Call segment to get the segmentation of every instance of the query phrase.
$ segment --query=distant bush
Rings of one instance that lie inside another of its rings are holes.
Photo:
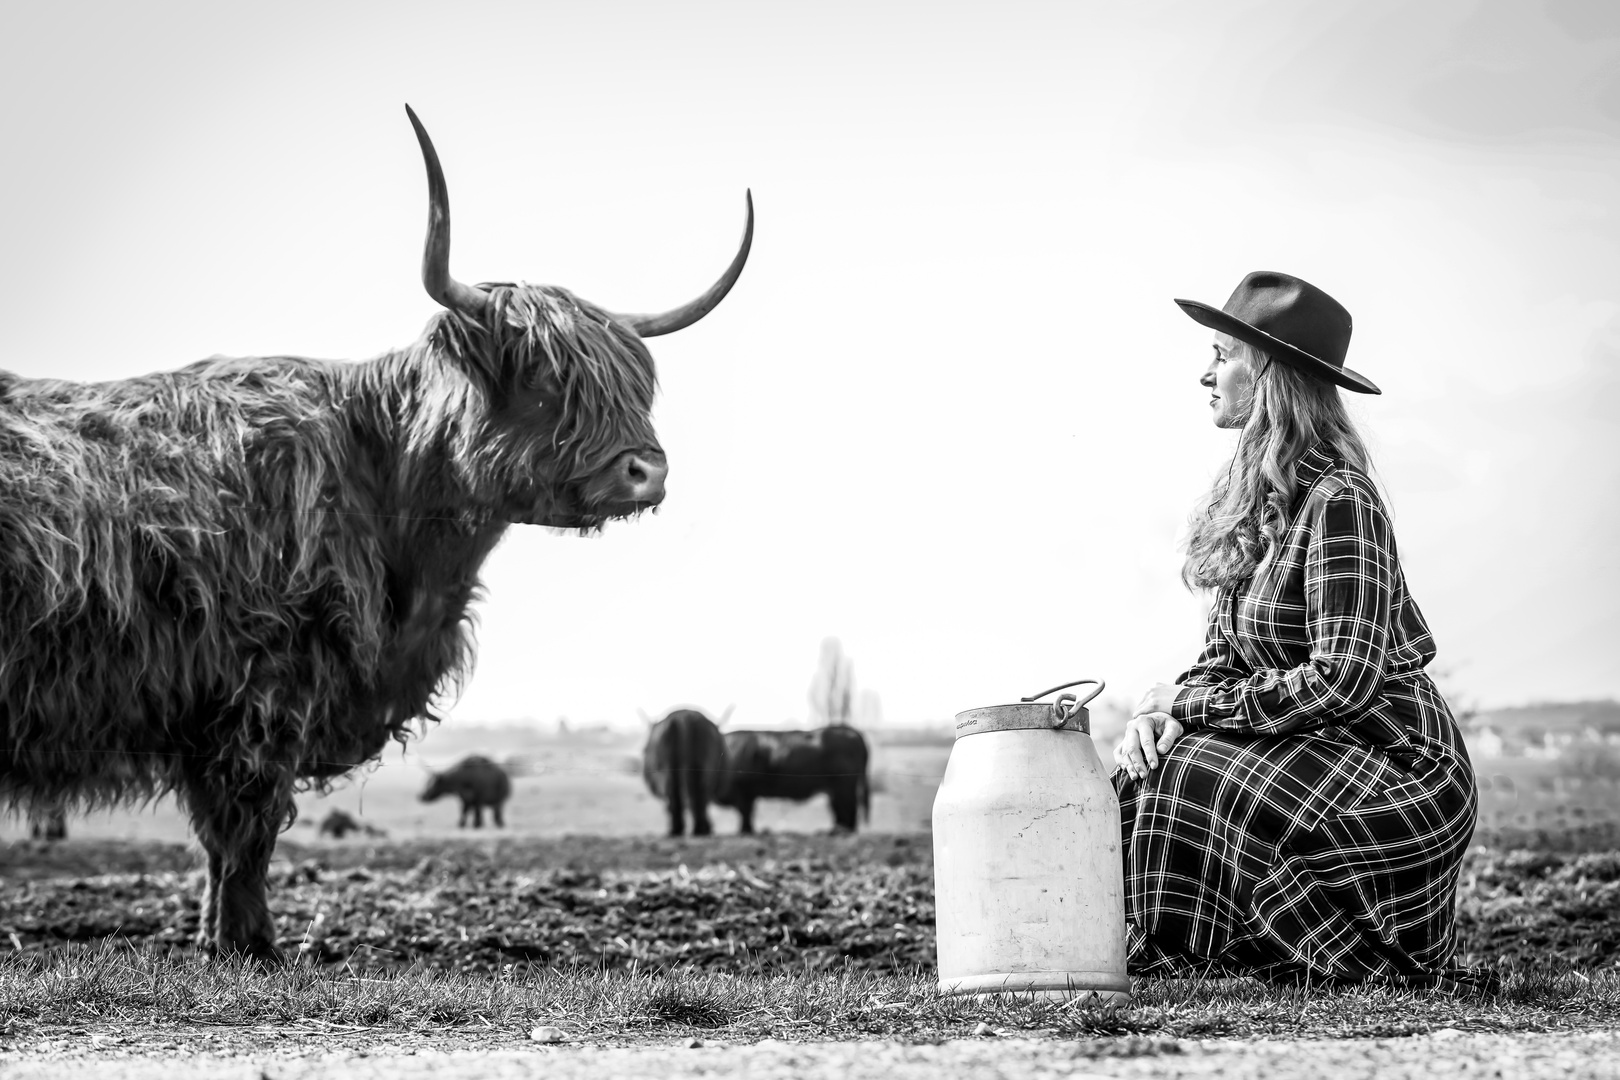
[[[1607,742],[1594,744],[1586,743],[1575,744],[1559,755],[1559,760],[1566,762],[1572,773],[1583,778],[1620,778],[1620,747]]]

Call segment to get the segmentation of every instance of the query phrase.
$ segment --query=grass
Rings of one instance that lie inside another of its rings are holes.
[[[1571,1030],[1612,1026],[1620,1012],[1620,970],[1511,969],[1495,995],[1463,998],[1385,988],[1325,989],[1272,987],[1249,980],[1137,981],[1134,1001],[1125,1008],[1014,999],[981,1002],[940,996],[930,972],[856,970],[744,975],[688,969],[656,972],[509,967],[491,978],[422,968],[368,972],[297,967],[269,970],[180,953],[103,944],[0,956],[0,1046],[46,1037],[64,1028],[112,1032],[272,1026],[359,1030],[382,1035],[441,1033],[450,1028],[500,1041],[524,1040],[533,1025],[558,1026],[571,1041],[628,1042],[689,1034],[732,1041],[885,1038],[932,1042],[992,1032],[1085,1040],[1096,1054],[1172,1052],[1180,1039],[1277,1037],[1358,1038],[1414,1035],[1445,1028],[1487,1032]]]

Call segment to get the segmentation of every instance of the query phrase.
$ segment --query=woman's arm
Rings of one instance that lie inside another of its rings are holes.
[[[1156,769],[1161,756],[1169,752],[1184,733],[1185,725],[1170,715],[1175,699],[1186,685],[1221,687],[1235,684],[1243,678],[1245,671],[1236,665],[1231,648],[1220,627],[1220,608],[1218,604],[1211,612],[1203,651],[1191,669],[1178,676],[1175,684],[1156,684],[1145,693],[1114,752],[1115,761],[1128,775],[1140,780]]]
[[[1248,670],[1235,659],[1230,644],[1220,626],[1220,610],[1222,599],[1211,611],[1203,650],[1193,665],[1174,680],[1178,686],[1187,687],[1193,686],[1218,688],[1232,685],[1240,681],[1248,674]]]
[[[1388,520],[1373,490],[1353,480],[1321,502],[1303,566],[1307,630],[1310,641],[1310,660],[1291,669],[1262,669],[1242,678],[1214,677],[1231,669],[1213,657],[1203,684],[1193,683],[1205,658],[1180,681],[1188,684],[1176,696],[1171,714],[1191,731],[1205,728],[1263,734],[1308,730],[1352,720],[1373,699],[1382,681],[1396,569],[1393,540]]]

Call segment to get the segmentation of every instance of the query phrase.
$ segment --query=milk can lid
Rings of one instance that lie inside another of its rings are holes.
[[[1085,679],[1065,684],[1025,698],[1016,704],[987,706],[958,713],[955,718],[955,737],[994,731],[1039,729],[1077,732],[1090,735],[1089,712],[1084,706],[1104,690],[1106,683],[1100,680]],[[1082,684],[1095,684],[1095,688],[1082,698],[1072,693],[1061,694],[1054,702],[1042,702],[1037,699]]]
[[[963,711],[955,715],[955,738],[991,731],[1026,730],[1031,729],[1090,733],[1089,711],[1081,706],[1060,719],[1056,706],[1048,701],[989,706]]]

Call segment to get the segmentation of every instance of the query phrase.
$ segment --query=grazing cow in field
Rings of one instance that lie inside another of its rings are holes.
[[[649,789],[654,796],[664,801],[668,814],[670,836],[682,836],[685,830],[685,814],[690,813],[693,835],[704,836],[713,833],[707,806],[715,797],[724,778],[726,765],[724,741],[717,726],[700,711],[678,708],[650,727],[643,753],[643,775]]]
[[[483,828],[483,808],[490,808],[495,827],[504,827],[503,807],[510,795],[511,785],[507,772],[499,765],[484,756],[470,755],[445,772],[434,773],[418,799],[426,804],[445,796],[457,796],[462,804],[457,827],[465,827],[470,817],[473,828]]]
[[[827,793],[837,830],[856,832],[858,810],[869,822],[870,794],[867,772],[869,755],[866,741],[858,731],[848,726],[831,726],[809,731],[733,731],[724,735],[727,761],[726,783],[714,802],[737,810],[741,816],[740,832],[753,834],[753,812],[756,799],[777,798],[803,801],[823,792]]]
[[[65,811],[59,807],[45,809],[35,808],[29,812],[28,817],[31,839],[52,842],[65,839],[67,835]]]
[[[482,562],[514,522],[587,532],[660,504],[667,464],[650,420],[656,369],[642,338],[679,330],[707,314],[737,280],[752,241],[752,203],[742,245],[723,277],[698,299],[662,315],[618,315],[552,285],[462,284],[449,275],[450,207],[436,151],[414,113],[409,113],[427,167],[430,209],[422,273],[425,290],[442,306],[416,344],[356,363],[282,357],[206,360],[172,372],[94,384],[0,374],[0,805],[98,805],[176,793],[207,856],[199,943],[218,952],[280,959],[267,899],[267,870],[278,832],[293,819],[295,790],[321,789],[431,718],[435,693],[468,672],[472,648],[467,624]]]
[[[341,809],[334,808],[323,818],[318,827],[318,835],[331,837],[340,840],[350,833],[360,833],[373,837],[381,837],[387,835],[383,830],[362,822]]]

